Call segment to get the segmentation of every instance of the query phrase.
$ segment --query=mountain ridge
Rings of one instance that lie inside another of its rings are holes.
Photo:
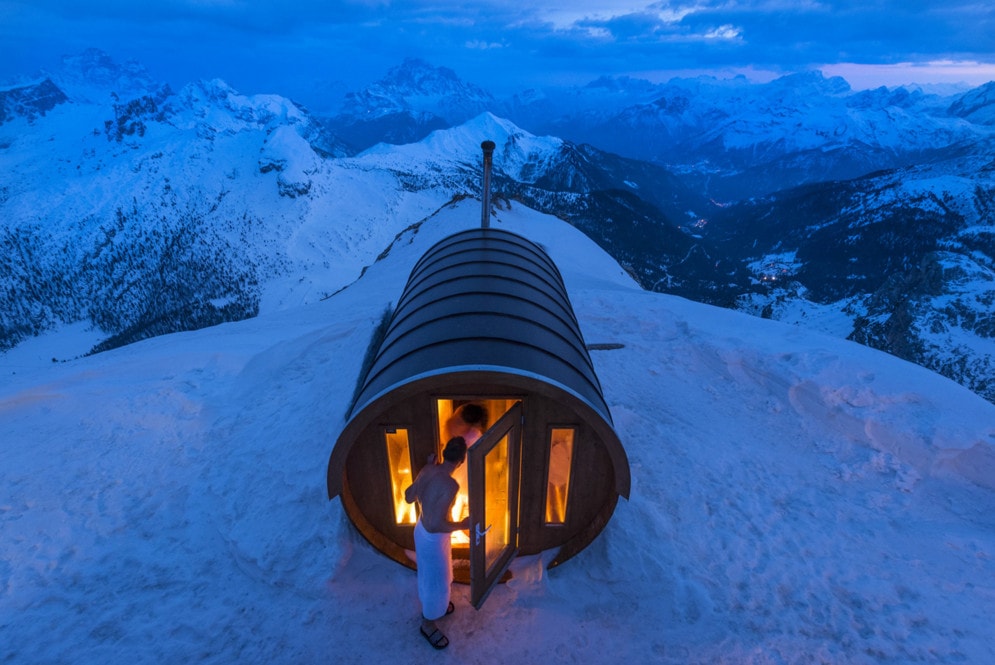
[[[874,147],[850,145],[862,175],[836,180],[809,153],[835,152],[824,145],[757,164],[760,171],[782,159],[776,173],[819,171],[818,180],[731,202],[712,199],[697,185],[708,169],[693,175],[551,135],[537,135],[488,110],[402,146],[382,141],[358,153],[304,107],[278,95],[243,96],[222,81],[199,81],[174,91],[130,65],[117,74],[99,53],[68,64],[78,99],[58,88],[56,75],[3,93],[45,85],[46,94],[24,95],[21,110],[0,123],[0,165],[8,175],[0,185],[2,268],[3,349],[58,325],[86,321],[104,333],[98,349],[158,334],[241,318],[292,303],[312,302],[342,288],[342,266],[358,276],[406,228],[421,223],[451,201],[480,195],[479,141],[495,139],[494,205],[522,204],[580,227],[646,288],[819,328],[875,346],[944,373],[994,400],[995,389],[986,378],[990,361],[995,141],[988,127],[956,116],[955,126],[969,127],[973,142],[960,142],[902,157],[904,163],[875,171]],[[852,108],[874,104],[941,114],[945,108],[982,118],[991,92],[984,86],[958,97],[962,104],[907,89],[851,94],[844,82],[812,73],[762,88],[784,92],[782,97],[763,103],[754,84],[735,79],[723,93],[774,109],[819,90]],[[594,109],[608,96],[645,97],[659,88],[639,82],[600,81],[584,91]],[[691,98],[663,97],[654,112],[678,116],[693,107]],[[449,69],[431,80],[435,90],[459,90]],[[133,98],[105,88],[107,81],[121,81]],[[714,89],[720,82],[701,79],[680,85]],[[429,65],[411,60],[406,69]]]

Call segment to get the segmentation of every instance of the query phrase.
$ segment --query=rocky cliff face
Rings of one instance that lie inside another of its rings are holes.
[[[30,123],[49,112],[58,105],[68,101],[68,97],[49,79],[45,79],[39,83],[13,87],[5,90],[0,90],[0,124],[16,118],[24,118]]]

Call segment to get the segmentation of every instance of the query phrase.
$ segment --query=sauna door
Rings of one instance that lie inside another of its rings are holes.
[[[494,586],[501,578],[518,550],[518,532],[519,470],[522,418],[522,403],[517,401],[469,450],[467,458],[469,485],[473,490],[469,496],[470,528],[470,552],[471,602],[478,610]]]

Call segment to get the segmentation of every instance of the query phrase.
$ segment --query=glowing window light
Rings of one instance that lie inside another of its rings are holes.
[[[413,480],[408,434],[408,429],[395,429],[385,431],[386,447],[390,472],[392,496],[393,500],[396,524],[401,525],[412,525],[417,521],[416,504],[410,504],[406,502],[404,497],[405,489],[412,484]]]
[[[498,444],[484,456],[485,513],[484,518],[489,528],[485,541],[485,566],[489,569],[508,546],[511,538],[510,505],[509,443],[509,436],[504,436]]]
[[[552,428],[550,436],[549,462],[547,481],[545,520],[547,524],[561,525],[565,523],[568,500],[569,486],[575,430],[571,428]]]
[[[458,494],[451,511],[451,521],[458,522],[469,516],[468,499],[467,489],[460,487]],[[469,545],[469,534],[465,531],[460,530],[451,532],[451,544],[454,546],[460,546],[464,547]]]

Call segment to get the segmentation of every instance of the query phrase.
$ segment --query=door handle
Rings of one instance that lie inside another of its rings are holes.
[[[480,523],[478,522],[475,526],[475,536],[476,540],[475,544],[478,546],[480,545],[481,539],[492,527],[492,525],[488,525],[482,532],[480,529]]]

